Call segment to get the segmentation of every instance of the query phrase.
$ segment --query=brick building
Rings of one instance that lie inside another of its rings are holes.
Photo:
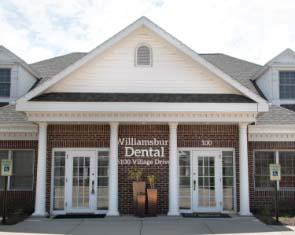
[[[142,181],[149,175],[157,176],[156,187],[158,191],[158,214],[177,215],[183,212],[220,212],[247,215],[253,210],[272,205],[274,187],[278,187],[280,200],[289,208],[295,208],[295,115],[293,111],[295,102],[295,53],[289,48],[263,66],[222,54],[198,54],[146,18],[142,17],[89,53],[73,53],[32,64],[28,64],[4,47],[0,47],[0,103],[0,159],[13,159],[13,175],[9,177],[7,187],[9,199],[18,207],[25,205],[34,209],[34,215],[51,215],[71,213],[101,213],[109,215],[133,214],[132,180],[128,176],[129,170],[135,166],[143,171]],[[276,185],[270,180],[269,166],[272,162],[280,164],[282,171],[281,181]],[[0,176],[0,188],[4,190],[4,178]]]

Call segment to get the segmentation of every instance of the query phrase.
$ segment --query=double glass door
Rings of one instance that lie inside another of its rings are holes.
[[[221,165],[221,157],[220,152],[216,151],[194,151],[193,154],[192,185],[192,207],[193,211],[200,212],[218,212],[222,210],[222,186],[221,182],[222,178]]]

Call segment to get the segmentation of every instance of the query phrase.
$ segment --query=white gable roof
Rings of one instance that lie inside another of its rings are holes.
[[[262,98],[247,88],[243,86],[237,81],[203,58],[191,49],[178,40],[145,17],[141,17],[136,21],[93,50],[88,54],[67,68],[38,86],[19,100],[18,99],[18,103],[28,101],[34,97],[40,94],[50,87],[58,82],[68,75],[96,57],[96,56],[105,51],[121,40],[140,27],[144,26],[168,42],[200,64],[216,75],[225,82],[242,93],[243,94],[257,102],[263,104],[263,106],[267,106],[267,102]]]
[[[255,80],[261,77],[271,66],[276,65],[285,65],[283,66],[290,65],[295,66],[295,52],[289,48],[287,48],[265,64],[264,66],[255,73],[252,79],[253,80]]]

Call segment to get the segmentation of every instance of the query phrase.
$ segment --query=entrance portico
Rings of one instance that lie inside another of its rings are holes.
[[[164,123],[148,122],[138,122],[139,115],[135,115],[135,120],[127,123],[125,120],[119,120],[119,114],[112,116],[117,118],[108,124],[101,121],[96,123],[95,125],[103,125],[107,129],[103,148],[108,151],[108,187],[107,206],[106,210],[102,210],[98,209],[98,175],[97,154],[100,150],[102,146],[98,146],[89,152],[89,147],[82,145],[77,142],[76,147],[71,144],[71,148],[65,146],[63,149],[70,160],[66,160],[65,166],[66,170],[65,195],[64,199],[65,207],[61,210],[54,210],[53,205],[54,201],[53,194],[56,193],[52,187],[50,194],[49,202],[50,213],[77,213],[82,211],[80,207],[75,208],[71,201],[73,197],[73,169],[78,166],[74,166],[75,158],[78,158],[71,153],[79,153],[80,159],[83,155],[83,171],[81,176],[86,183],[86,188],[81,191],[83,195],[87,194],[86,203],[88,207],[84,207],[84,212],[103,213],[110,215],[119,215],[119,211],[125,213],[120,207],[120,203],[122,195],[119,185],[122,184],[122,173],[121,169],[125,166],[118,164],[118,159],[123,159],[121,148],[118,141],[122,135],[122,127],[128,130],[129,126],[135,125],[140,128],[141,125],[158,126],[168,126],[166,130],[169,145],[165,151],[169,160],[167,182],[168,198],[168,215],[178,215],[184,211],[179,204],[181,196],[180,193],[180,176],[179,155],[184,146],[181,143],[180,138],[184,141],[183,126],[189,127],[200,126],[207,127],[209,131],[210,126],[223,128],[224,133],[226,133],[235,126],[239,133],[237,140],[239,146],[230,145],[226,146],[223,142],[230,141],[224,138],[222,143],[218,144],[214,138],[207,138],[211,135],[218,135],[218,133],[200,133],[199,139],[194,140],[197,142],[198,148],[193,145],[189,146],[192,151],[190,174],[190,196],[191,204],[190,211],[199,212],[220,212],[224,211],[223,204],[222,169],[222,152],[229,150],[233,153],[233,161],[239,163],[239,167],[241,174],[235,174],[234,195],[232,199],[235,205],[234,210],[237,210],[237,200],[236,195],[239,195],[240,207],[239,213],[242,215],[249,215],[249,202],[248,177],[246,172],[247,164],[247,125],[256,115],[231,114],[220,114],[216,116],[195,113],[188,115],[182,114],[184,120],[187,118],[207,117],[207,123],[203,123],[197,120],[194,122],[181,122],[173,120]],[[92,114],[72,116],[65,114],[59,116],[65,116],[73,118],[70,125],[56,120],[56,113],[44,115],[33,113],[28,116],[41,123],[39,128],[43,128],[43,132],[47,133],[47,127],[52,127],[63,132],[61,127],[71,126],[71,129],[79,128],[81,116],[87,118],[95,116],[105,116],[110,118],[110,115],[105,115]],[[44,145],[39,145],[39,152],[45,156],[47,155],[49,143],[52,152],[52,164],[54,164],[54,151],[61,151],[58,139]],[[42,197],[39,195],[46,195],[46,188],[40,187],[36,196],[36,206],[35,211],[46,214],[46,209],[42,205]],[[49,168],[51,172],[51,177],[54,177],[54,165],[49,166],[39,161],[37,178],[39,175],[39,171],[46,172]],[[139,130],[133,135],[137,137],[140,132],[147,139],[157,138],[161,139],[157,135],[145,133],[146,129],[144,127],[141,132]],[[203,198],[202,205],[200,204],[201,192],[201,188],[203,191]],[[238,188],[236,183],[237,179],[240,183],[240,191],[237,192]],[[233,165],[233,172],[237,171],[235,162]],[[93,119],[90,124],[87,122],[81,125],[93,125]],[[76,134],[83,136],[83,131]],[[128,137],[133,136],[132,131],[130,132]],[[48,140],[55,138],[47,136]],[[161,171],[165,172],[165,165]],[[201,187],[201,178],[204,182]],[[142,119],[146,115],[141,115]],[[52,179],[50,184],[54,184]],[[217,117],[220,121],[217,123]],[[167,120],[167,116],[163,115]],[[223,120],[221,116],[225,116]],[[51,135],[52,131],[47,135]],[[236,137],[229,137],[233,139]]]

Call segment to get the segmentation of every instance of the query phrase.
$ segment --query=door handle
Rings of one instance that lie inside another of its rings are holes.
[[[91,194],[95,194],[94,184],[95,184],[94,180],[92,180],[92,187]]]
[[[193,183],[193,189],[195,192],[196,188],[196,180],[194,180]]]

